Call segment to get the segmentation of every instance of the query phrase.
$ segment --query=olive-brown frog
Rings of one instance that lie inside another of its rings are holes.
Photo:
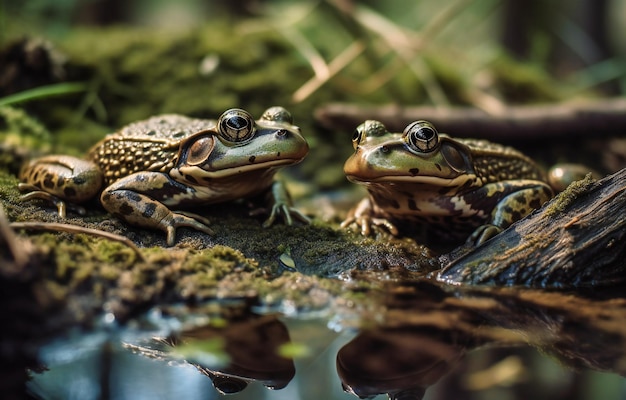
[[[425,121],[417,121],[408,125],[402,133],[390,133],[381,122],[368,120],[356,129],[353,139],[354,154],[345,162],[344,171],[350,181],[366,186],[370,195],[353,208],[341,226],[346,227],[354,223],[359,227],[363,235],[369,235],[373,226],[383,226],[394,235],[399,234],[396,225],[413,226],[417,223],[427,227],[428,231],[438,237],[449,237],[457,240],[466,239],[477,245],[489,239],[511,224],[538,208],[553,196],[553,191],[547,183],[545,174],[533,161],[514,149],[483,140],[469,139],[454,139],[438,132],[433,125]]]
[[[264,225],[271,225],[278,214],[290,225],[293,217],[308,223],[308,218],[291,207],[288,195],[282,184],[273,180],[276,169],[300,162],[308,154],[308,144],[293,121],[290,113],[282,107],[271,107],[257,121],[246,111],[239,109],[229,109],[216,120],[196,119],[174,114],[157,116],[128,125],[115,133],[108,135],[90,150],[85,160],[67,156],[48,156],[36,159],[27,164],[20,173],[20,190],[29,191],[22,199],[44,199],[57,205],[60,215],[65,216],[66,204],[79,204],[100,194],[100,202],[107,211],[131,224],[166,231],[168,245],[174,245],[177,227],[188,227],[211,234],[207,219],[198,215],[171,209],[206,205],[259,195],[264,192],[270,192],[272,212]]]

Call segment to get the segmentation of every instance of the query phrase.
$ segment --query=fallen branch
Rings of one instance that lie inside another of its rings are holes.
[[[583,103],[510,106],[495,114],[489,114],[477,108],[465,107],[440,108],[429,106],[402,107],[397,105],[367,106],[337,103],[326,105],[315,110],[315,118],[323,126],[334,131],[351,131],[365,120],[372,119],[382,121],[389,130],[401,132],[410,122],[422,119],[430,121],[441,131],[460,137],[478,137],[495,140],[518,139],[523,138],[527,139],[579,135],[590,135],[622,133],[626,130],[626,98],[616,98]]]
[[[453,259],[437,276],[438,280],[453,284],[495,285],[502,286],[521,285],[531,287],[569,288],[613,285],[626,282],[626,168],[595,183],[590,177],[576,182],[539,210],[515,224],[491,240],[461,256],[449,256]]]

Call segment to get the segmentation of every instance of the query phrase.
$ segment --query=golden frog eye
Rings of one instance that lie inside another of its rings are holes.
[[[254,119],[247,111],[240,109],[230,109],[223,113],[218,120],[218,128],[220,136],[227,141],[235,143],[243,142],[251,139],[254,134]]]
[[[293,118],[291,114],[284,108],[280,106],[275,106],[267,109],[263,114],[260,119],[263,120],[275,122],[281,122],[286,123],[292,125],[293,123]]]
[[[437,148],[439,141],[438,132],[432,124],[426,121],[420,120],[421,121],[416,121],[408,125],[405,129],[403,134],[405,139],[413,150],[424,153],[430,152]]]

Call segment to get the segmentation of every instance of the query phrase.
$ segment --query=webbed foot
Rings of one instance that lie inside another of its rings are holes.
[[[347,229],[353,224],[357,225],[360,229],[361,234],[364,236],[370,236],[373,230],[372,228],[383,228],[394,236],[398,236],[399,232],[396,226],[386,218],[381,218],[373,216],[373,212],[369,198],[365,198],[360,202],[351,210],[349,212],[345,220],[341,223],[340,228]]]
[[[311,224],[311,219],[292,206],[292,201],[285,187],[281,182],[277,181],[272,185],[270,193],[271,210],[268,218],[264,222],[262,226],[266,228],[272,225],[279,216],[282,218],[286,225],[291,226],[294,220],[295,219],[306,224]],[[264,207],[250,211],[250,215],[258,215],[267,211]]]

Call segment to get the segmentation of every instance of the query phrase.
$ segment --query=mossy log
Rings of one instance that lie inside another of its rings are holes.
[[[583,103],[526,105],[507,107],[496,114],[490,114],[477,108],[469,107],[460,107],[444,108],[428,106],[401,107],[396,105],[380,106],[366,106],[351,104],[334,103],[318,108],[315,112],[315,119],[327,129],[351,131],[366,119],[381,120],[391,131],[402,131],[406,125],[416,120],[428,120],[444,132],[453,132],[456,137],[474,137],[479,133],[481,138],[494,140],[525,139],[566,136],[570,138],[574,135],[587,135],[592,131],[594,135],[622,133],[626,128],[626,98],[615,98]]]
[[[516,223],[500,234],[480,246],[465,253],[461,251],[446,257],[450,262],[438,273],[437,278],[446,283],[502,286],[523,285],[529,287],[562,288],[594,287],[620,284],[626,282],[626,168],[595,183],[589,176],[584,180],[576,182],[536,212]]]

